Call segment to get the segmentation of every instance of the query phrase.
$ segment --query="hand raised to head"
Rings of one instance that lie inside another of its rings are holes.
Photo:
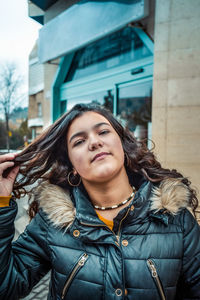
[[[8,153],[10,154],[0,155],[0,196],[9,196],[12,192],[14,183],[19,170],[19,167],[17,166],[15,167],[13,161],[17,155],[17,153],[11,153],[13,154]],[[7,176],[4,177],[4,172],[9,169],[7,168],[11,168],[7,175]]]

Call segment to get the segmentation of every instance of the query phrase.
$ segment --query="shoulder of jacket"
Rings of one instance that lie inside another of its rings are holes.
[[[183,183],[181,178],[169,178],[164,180],[163,180],[158,187],[153,187],[151,198],[150,197],[151,203],[151,210],[154,210],[155,212],[162,211],[167,212],[173,215],[175,215],[183,209],[186,208],[192,213],[191,204],[190,206],[191,193],[188,187]]]
[[[73,222],[76,214],[76,210],[72,201],[70,197],[69,192],[58,186],[47,182],[42,182],[34,192],[34,199],[38,202],[40,210],[40,214],[43,219],[51,222],[56,227],[63,228],[67,229]]]

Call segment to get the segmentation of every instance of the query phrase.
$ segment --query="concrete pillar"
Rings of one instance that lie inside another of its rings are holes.
[[[152,139],[155,141],[156,147],[155,151],[159,160],[162,162],[163,166],[170,168],[175,168],[190,179],[194,185],[200,190],[200,183],[199,179],[200,169],[200,72],[200,0],[156,0],[156,6],[155,29],[155,56],[154,73],[153,102]]]

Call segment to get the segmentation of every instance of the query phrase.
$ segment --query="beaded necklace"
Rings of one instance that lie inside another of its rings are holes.
[[[131,195],[125,200],[116,205],[106,207],[102,206],[94,205],[94,208],[98,210],[104,210],[102,211],[115,209],[125,204],[131,200],[135,195],[136,190],[134,189],[136,188],[132,187],[133,189],[133,191]]]

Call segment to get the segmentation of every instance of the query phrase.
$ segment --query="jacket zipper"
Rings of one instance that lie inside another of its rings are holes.
[[[127,216],[130,210],[130,208],[129,208],[126,213],[124,217],[122,218],[120,222],[118,231],[116,236],[119,243],[120,239],[120,233],[121,225],[124,220]]]
[[[93,227],[93,226],[98,227],[104,227],[106,228],[113,233],[113,234],[116,238],[118,243],[119,243],[120,235],[119,237],[121,226],[121,225],[123,221],[127,216],[130,210],[130,208],[129,208],[126,213],[125,215],[120,222],[118,231],[117,236],[114,231],[110,229],[107,225],[99,224],[90,224],[82,222],[80,223],[83,225]]]
[[[162,300],[166,300],[166,299],[163,289],[161,282],[156,269],[154,262],[150,259],[148,259],[147,262],[147,264],[151,272],[151,274],[154,279],[159,292],[160,296]]]
[[[84,253],[75,266],[70,275],[64,286],[62,293],[61,299],[65,299],[64,298],[66,294],[67,290],[69,287],[72,281],[79,269],[83,267],[88,258],[88,255],[85,253]]]

